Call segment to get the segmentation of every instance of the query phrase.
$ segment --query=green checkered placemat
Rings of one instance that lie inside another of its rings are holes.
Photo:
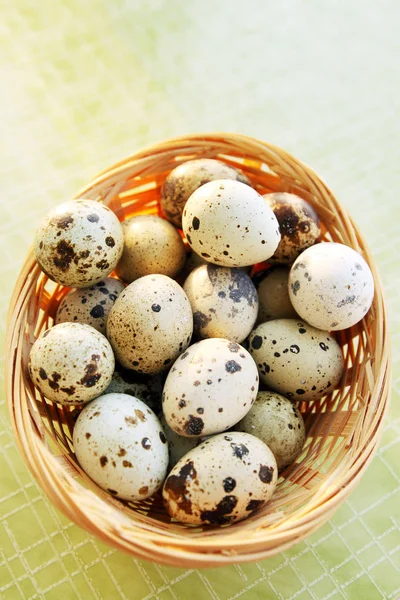
[[[304,600],[399,598],[400,594],[400,388],[399,219],[400,82],[398,72],[400,49],[400,11],[396,0],[364,2],[294,0],[290,3],[249,0],[245,3],[207,0],[89,0],[29,1],[3,2],[0,24],[1,126],[0,162],[1,180],[0,223],[0,330],[3,344],[8,298],[39,219],[53,205],[68,198],[95,173],[126,154],[152,142],[189,132],[223,130],[247,133],[282,146],[315,168],[327,181],[361,227],[379,265],[388,300],[394,359],[393,396],[380,448],[360,484],[330,522],[305,541],[280,555],[258,563],[204,571],[169,568],[134,559],[108,548],[69,522],[49,503],[28,472],[17,451],[2,394],[0,401],[0,599],[63,599],[185,600],[271,599]]]

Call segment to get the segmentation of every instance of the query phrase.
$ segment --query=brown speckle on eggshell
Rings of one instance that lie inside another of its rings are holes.
[[[257,399],[245,417],[235,426],[235,430],[249,433],[261,439],[272,451],[276,459],[279,471],[293,462],[301,452],[305,439],[305,427],[301,413],[288,399],[275,392],[262,391],[257,394]]]
[[[226,338],[235,342],[241,342],[247,337],[255,323],[258,309],[258,299],[256,290],[249,276],[242,269],[221,267],[209,264],[199,267],[192,272],[186,280],[183,287],[188,297],[192,307],[194,318],[194,332],[202,338],[219,337]]]
[[[34,253],[41,268],[46,275],[53,280],[63,285],[71,287],[82,288],[91,286],[108,276],[118,263],[123,249],[123,235],[121,226],[115,214],[107,207],[95,201],[82,199],[63,203],[52,210],[44,217],[36,232],[34,242]]]
[[[181,436],[196,437],[218,433],[226,430],[239,421],[248,411],[255,400],[258,388],[258,377],[257,368],[250,354],[240,345],[221,338],[210,338],[192,345],[176,362],[167,377],[163,392],[163,411],[168,425]]]
[[[65,295],[61,301],[57,310],[55,321],[56,324],[67,322],[76,322],[88,324],[101,333],[105,334],[108,315],[116,299],[125,287],[122,282],[114,278],[109,277],[88,288],[84,288],[72,290]]]
[[[249,337],[249,350],[258,367],[261,379],[270,389],[278,392],[291,400],[316,400],[333,391],[339,383],[343,372],[343,358],[340,346],[332,335],[295,319],[278,319],[260,324],[252,332]]]
[[[115,366],[114,356],[111,346],[105,337],[89,325],[77,323],[61,323],[44,332],[35,342],[31,350],[29,358],[29,370],[32,381],[45,397],[60,404],[79,404],[88,402],[103,392],[110,382]]]
[[[359,322],[367,313],[373,300],[374,292],[374,281],[372,273],[367,263],[359,253],[344,244],[325,242],[316,245],[304,251],[292,266],[289,277],[289,292],[292,304],[300,316],[313,326],[321,329],[333,331],[345,329]]]
[[[279,225],[273,212],[261,195],[254,189],[238,181],[226,180],[217,180],[206,184],[197,189],[187,201],[183,215],[182,226],[189,243],[194,251],[211,263],[229,267],[243,267],[267,260],[275,251],[280,240]]]
[[[203,525],[207,524],[218,525],[233,523],[249,516],[254,510],[262,507],[271,497],[276,487],[277,475],[277,465],[273,454],[266,444],[250,434],[230,431],[229,435],[221,434],[214,436],[188,452],[174,467],[165,481],[163,489],[163,497],[166,508],[170,516],[184,523]],[[237,448],[243,449],[238,453]]]
[[[301,252],[316,242],[320,235],[320,221],[318,215],[312,206],[303,199],[296,195],[284,192],[277,192],[264,195],[264,197],[273,211],[279,223],[281,238],[280,242],[274,254],[270,259],[270,262],[274,262],[291,264],[298,256]]]
[[[167,369],[172,363],[188,346],[192,335],[193,327],[193,316],[189,301],[183,289],[173,280],[165,275],[156,274],[142,277],[130,284],[119,296],[110,313],[107,324],[107,335],[114,350],[117,359],[123,367],[143,373],[158,373]]]
[[[74,427],[73,436],[74,449],[79,463],[85,472],[101,487],[115,496],[129,501],[142,500],[152,495],[161,485],[165,477],[168,463],[168,446],[163,440],[164,433],[161,425],[155,414],[140,400],[126,394],[110,393],[99,397],[85,407],[80,414]],[[139,418],[142,413],[146,418]]]
[[[168,220],[178,227],[182,227],[182,214],[186,203],[191,194],[202,185],[211,181],[216,180],[230,179],[240,181],[248,185],[251,185],[247,177],[240,171],[218,160],[205,158],[185,162],[173,169],[167,177],[162,189],[161,202],[162,209]]]

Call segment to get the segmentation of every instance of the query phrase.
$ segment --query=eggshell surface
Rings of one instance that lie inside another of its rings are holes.
[[[252,188],[238,181],[224,180],[217,180],[206,184],[197,189],[190,197],[185,206],[182,222],[184,232],[188,242],[194,251],[209,262],[223,266],[236,267],[251,265],[268,259],[275,251],[280,240],[279,226],[276,217],[261,195]]]
[[[248,411],[255,400],[258,389],[258,377],[257,368],[250,354],[239,344],[224,339],[210,338],[192,345],[176,360],[167,377],[162,395],[163,411],[168,425],[180,435],[195,437],[214,434],[226,430],[239,421]]]
[[[140,215],[124,221],[122,225],[124,236],[124,249],[116,270],[117,275],[126,282],[130,283],[140,277],[150,274],[163,274],[173,278],[180,272],[184,265],[186,257],[185,249],[182,239],[173,225],[164,219],[153,215]]]
[[[189,344],[193,329],[193,316],[189,301],[182,288],[172,279],[163,275],[149,275],[141,278],[128,285],[118,298],[110,313],[107,324],[107,336],[112,346],[118,361],[123,367],[143,373],[158,373],[169,368],[178,355],[184,351]]]
[[[277,475],[277,465],[271,450],[260,440],[250,434],[237,432],[230,432],[212,437],[185,455],[175,466],[165,481],[163,488],[163,499],[169,515],[184,523],[221,525],[235,522],[247,517],[260,508],[270,499],[276,487]]]
[[[288,287],[289,269],[284,266],[274,266],[258,273],[253,277],[253,281],[256,287],[258,295],[259,303],[257,322],[260,323],[270,320],[284,318],[293,318],[298,316],[294,309],[290,300]]]
[[[32,381],[45,397],[61,404],[75,404],[86,403],[102,393],[111,380],[115,364],[113,350],[105,337],[89,325],[76,323],[61,323],[42,333],[35,342],[31,350],[29,358],[29,371]]]
[[[209,264],[199,267],[193,271],[185,281],[183,288],[187,295],[193,310],[194,324],[194,332],[202,338],[219,337],[240,343],[247,337],[254,325],[258,310],[258,298],[256,289],[249,276],[242,269],[221,267]]]
[[[73,433],[74,448],[78,461],[82,468],[97,485],[106,490],[112,495],[128,501],[142,500],[152,495],[163,483],[166,473],[168,461],[168,449],[165,436],[160,423],[155,414],[140,400],[125,394],[111,393],[99,397],[85,407],[78,417]]]
[[[317,328],[332,331],[345,329],[359,322],[367,313],[372,303],[374,294],[374,281],[370,268],[361,255],[351,248],[342,244],[330,242],[318,244],[308,249],[301,254],[292,266],[289,277],[289,294],[293,306],[301,318]]]
[[[250,433],[263,441],[270,448],[276,459],[279,471],[293,462],[301,452],[305,441],[305,427],[301,413],[288,399],[275,392],[261,391],[257,396],[255,403],[245,417],[235,426],[236,430]]]
[[[123,235],[121,226],[115,214],[107,207],[101,203],[89,200],[77,200],[63,203],[52,210],[44,217],[36,232],[34,240],[34,253],[41,269],[49,278],[65,286],[80,288],[91,286],[108,276],[117,264],[121,256],[123,248]]]
[[[278,221],[281,235],[281,240],[274,254],[271,258],[271,262],[290,264],[298,257],[301,252],[316,242],[320,235],[320,220],[314,208],[305,200],[294,194],[283,192],[276,192],[278,193],[267,194],[263,196],[273,211]]]
[[[324,332],[298,320],[288,319],[279,319],[261,324],[249,335],[249,350],[258,367],[261,379],[268,387],[293,400],[315,400],[333,391],[340,381],[343,370],[343,359],[340,347],[334,338],[328,332]]]
[[[202,185],[211,181],[216,180],[230,179],[240,181],[250,186],[248,178],[240,171],[218,160],[205,158],[185,162],[173,169],[167,177],[164,185],[162,189],[161,200],[161,206],[168,220],[178,227],[182,227],[182,213],[185,205],[188,199],[193,192]]]
[[[105,334],[107,321],[109,313],[116,299],[126,286],[120,281],[113,278],[107,278],[88,288],[73,290],[67,293],[61,301],[57,310],[55,321],[56,324],[67,322],[76,322],[88,324],[104,335]]]

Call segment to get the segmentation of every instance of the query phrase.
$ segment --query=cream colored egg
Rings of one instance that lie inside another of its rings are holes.
[[[180,435],[196,437],[218,433],[227,430],[241,419],[249,410],[256,397],[258,389],[258,377],[257,368],[250,354],[240,345],[225,339],[211,338],[192,345],[176,360],[167,377],[162,395],[163,411],[168,425]]]
[[[193,316],[189,301],[183,289],[173,280],[165,275],[147,275],[130,284],[119,296],[110,313],[107,324],[107,336],[114,350],[117,359],[123,367],[142,373],[152,374],[161,372],[169,368],[174,361],[188,346],[192,335],[193,327]]]
[[[61,301],[57,310],[55,321],[56,324],[66,322],[78,322],[87,324],[93,327],[101,333],[105,334],[107,321],[109,313],[115,301],[125,286],[122,282],[114,278],[106,278],[92,287],[72,290],[65,295]]]
[[[245,417],[235,426],[235,430],[247,432],[262,440],[270,449],[274,455],[277,462],[278,469],[281,470],[292,463],[302,451],[306,435],[304,423],[301,413],[288,399],[275,392],[261,391],[257,396],[255,403]]]
[[[341,349],[336,340],[328,333],[314,328],[309,325],[294,319],[279,319],[261,324],[249,335],[249,350],[258,367],[261,380],[271,389],[276,391],[293,400],[315,400],[333,391],[339,383],[343,372],[343,359]]]
[[[258,273],[253,277],[253,281],[257,289],[259,302],[259,306],[257,322],[260,323],[270,320],[284,318],[296,318],[297,314],[292,305],[289,295],[288,287],[289,269],[284,266],[275,266]]]
[[[115,214],[107,207],[101,203],[89,200],[77,200],[63,203],[52,210],[45,216],[36,233],[34,241],[34,253],[41,269],[49,278],[65,286],[80,288],[89,287],[102,280],[114,270],[121,256],[123,248],[123,235],[121,226]]]
[[[254,325],[258,310],[258,299],[256,289],[250,278],[243,270],[235,268],[220,267],[210,264],[198,267],[187,278],[183,287],[189,299],[193,311],[194,323],[194,333],[203,338],[221,337],[240,343],[247,337]]]
[[[173,225],[164,219],[153,215],[140,215],[127,220],[122,225],[124,236],[124,248],[122,256],[115,271],[121,279],[128,283],[148,274],[163,274],[174,279],[184,266],[186,256],[184,244],[178,232]]]
[[[163,488],[163,499],[169,515],[184,523],[203,525],[208,524],[219,525],[231,523],[244,519],[265,505],[275,491],[277,479],[277,465],[273,454],[266,444],[250,434],[238,432],[230,432],[212,437],[186,454],[175,466],[166,479]]]
[[[236,267],[251,265],[268,259],[275,251],[280,240],[279,225],[273,212],[261,195],[252,188],[238,181],[226,180],[217,180],[206,184],[197,189],[190,197],[185,206],[182,223],[184,232],[189,243],[193,250],[209,262],[223,266]]]
[[[85,407],[78,417],[73,433],[73,442],[77,459],[82,468],[96,484],[114,496],[129,501],[142,500],[151,496],[160,488],[166,475],[168,462],[168,449],[166,439],[160,423],[155,414],[141,400],[125,394],[111,393],[99,397]]]
[[[100,395],[106,388],[111,380],[115,364],[112,348],[106,338],[91,326],[78,323],[61,323],[44,332],[35,342],[31,350],[29,358],[29,373],[34,384],[47,399],[62,404],[78,404],[85,403]]]
[[[292,266],[289,277],[289,293],[292,304],[299,315],[310,324],[320,329],[333,331],[345,329],[358,323],[367,313],[372,303],[374,294],[374,281],[370,268],[361,255],[351,248],[342,244],[330,242],[318,244],[304,251]]]
[[[194,191],[206,183],[215,180],[219,180],[230,179],[240,181],[250,186],[248,178],[240,171],[218,160],[205,158],[185,162],[173,169],[167,177],[164,185],[162,189],[161,200],[161,206],[168,220],[178,227],[182,227],[182,213],[187,200]]]
[[[318,215],[311,205],[303,199],[296,195],[284,192],[276,192],[278,193],[267,194],[263,196],[273,211],[278,221],[281,235],[281,240],[273,256],[271,257],[270,262],[274,262],[290,264],[296,259],[301,252],[316,242],[320,235],[320,221]]]

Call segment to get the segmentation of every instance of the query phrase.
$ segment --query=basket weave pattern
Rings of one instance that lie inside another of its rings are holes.
[[[6,353],[6,387],[10,414],[21,452],[32,473],[53,503],[75,523],[113,546],[139,557],[170,565],[191,567],[214,566],[262,559],[288,548],[325,522],[355,486],[372,457],[379,441],[383,417],[387,407],[390,381],[390,356],[384,302],[378,273],[363,239],[352,220],[341,207],[329,189],[313,171],[281,149],[248,137],[234,134],[214,134],[202,136],[191,136],[162,143],[135,154],[99,174],[76,196],[104,202],[115,212],[121,221],[137,214],[160,214],[159,200],[161,187],[168,173],[182,161],[201,157],[218,158],[244,171],[260,194],[282,191],[298,194],[314,206],[322,221],[322,240],[344,243],[360,252],[371,267],[376,289],[373,306],[362,322],[335,335],[343,350],[345,371],[340,387],[329,396],[317,401],[299,404],[307,428],[307,440],[302,454],[296,462],[285,470],[272,499],[264,508],[244,521],[225,527],[190,527],[171,521],[163,507],[160,494],[140,503],[124,503],[103,492],[81,470],[75,459],[72,443],[72,432],[77,410],[48,402],[33,386],[29,378],[27,367],[30,348],[38,335],[53,324],[59,301],[68,290],[50,281],[40,270],[31,251],[19,275],[10,305]]]

